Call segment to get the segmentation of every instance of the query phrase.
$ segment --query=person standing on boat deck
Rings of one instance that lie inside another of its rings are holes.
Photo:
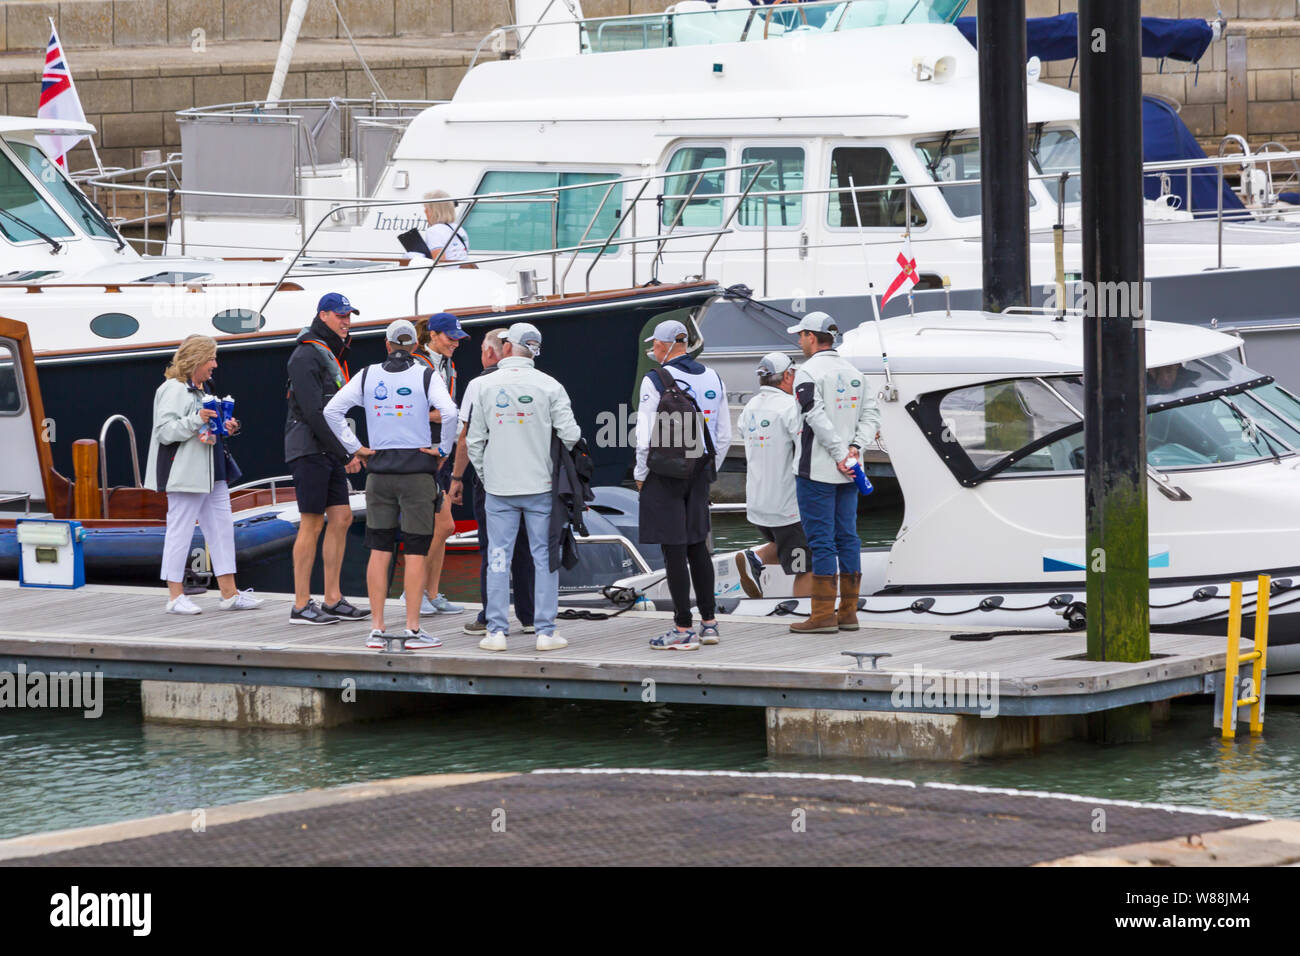
[[[295,601],[289,618],[292,625],[322,625],[367,618],[370,613],[355,607],[341,594],[340,575],[351,518],[349,475],[360,471],[361,461],[347,452],[327,424],[322,411],[327,403],[348,380],[347,354],[350,348],[349,329],[352,315],[359,313],[342,294],[329,292],[319,300],[315,319],[299,334],[287,364],[288,381],[285,435],[285,459],[291,471],[301,518],[293,549]],[[321,549],[324,582],[323,607],[311,597],[311,578],[322,529],[325,537]]]
[[[484,483],[489,551],[487,581],[487,634],[479,643],[482,650],[506,651],[509,620],[510,563],[521,515],[526,525],[534,566],[533,582],[515,581],[517,594],[531,585],[534,590],[534,622],[538,652],[567,647],[567,641],[554,632],[558,603],[558,567],[551,568],[549,541],[554,477],[551,450],[553,433],[570,450],[582,436],[567,392],[557,380],[537,369],[534,364],[541,351],[542,335],[532,324],[518,323],[508,329],[510,351],[480,388],[468,431],[467,456]]]
[[[404,538],[406,598],[405,646],[409,649],[436,648],[443,642],[421,630],[419,597],[425,578],[424,562],[434,533],[434,519],[440,494],[435,478],[440,457],[449,453],[458,413],[440,376],[411,356],[417,345],[417,333],[412,322],[400,318],[390,323],[385,333],[388,356],[383,363],[372,365],[350,379],[326,405],[323,416],[346,451],[366,459],[368,474],[366,486],[368,563],[367,586],[374,626],[367,640],[367,647],[384,648],[384,611],[388,588],[388,573],[399,522]],[[347,411],[358,406],[364,409],[371,447],[362,446],[344,418]],[[440,446],[430,447],[429,408],[438,408],[444,428]]]
[[[834,350],[839,331],[834,319],[824,312],[812,312],[786,331],[798,334],[799,347],[808,360],[796,371],[794,390],[801,417],[800,446],[794,469],[799,512],[812,553],[812,613],[806,621],[789,625],[795,633],[825,633],[857,629],[857,606],[861,580],[860,553],[861,543],[856,530],[858,492],[851,470],[865,444],[875,440],[880,421],[878,408],[868,389],[866,376]],[[840,608],[836,613],[837,560]]]
[[[425,193],[424,213],[428,226],[420,232],[431,257],[437,256],[439,249],[444,249],[439,262],[452,262],[465,261],[468,257],[469,240],[464,229],[455,227],[456,217],[454,204],[450,199],[449,194],[441,189]]]
[[[760,387],[741,412],[739,421],[746,452],[746,516],[768,542],[759,548],[743,550],[734,557],[744,591],[751,598],[763,597],[761,578],[764,565],[778,563],[786,573],[794,576],[792,596],[805,597],[811,594],[809,546],[800,520],[795,484],[790,480],[801,426],[799,408],[792,396],[796,371],[793,360],[779,351],[765,355],[756,369]]]
[[[507,329],[501,328],[486,333],[481,348],[482,373],[467,383],[460,405],[459,432],[453,460],[453,472],[448,493],[453,505],[462,504],[466,486],[471,490],[474,516],[477,526],[480,561],[480,595],[483,606],[475,620],[463,625],[464,633],[476,636],[486,636],[487,572],[490,546],[486,514],[486,493],[475,469],[469,463],[467,443],[468,430],[481,390],[490,386],[489,373],[495,371],[500,360],[511,355]],[[535,633],[533,588],[525,586],[534,580],[534,570],[525,520],[521,514],[511,561],[511,576],[516,585],[514,591],[516,615],[526,633]]]
[[[443,461],[436,477],[440,491],[439,506],[435,516],[434,536],[426,560],[426,580],[421,599],[421,616],[462,613],[466,608],[451,602],[439,591],[447,541],[456,531],[448,491],[455,458],[454,454]],[[461,340],[468,337],[453,314],[443,312],[415,323],[419,346],[412,354],[416,360],[434,371],[442,380],[454,402],[456,395],[456,371],[451,357]],[[436,446],[441,440],[441,413],[435,408],[430,411],[431,440]]]
[[[193,615],[202,611],[184,592],[183,580],[196,520],[200,528],[222,596],[218,604],[219,610],[250,610],[263,604],[250,589],[239,591],[235,584],[236,559],[229,482],[238,480],[238,470],[222,439],[209,424],[219,413],[202,405],[208,394],[206,386],[217,366],[217,342],[209,336],[191,335],[181,342],[165,372],[165,381],[155,392],[145,488],[167,494],[168,508],[160,577],[168,584],[167,613]],[[225,424],[230,437],[240,432],[240,421],[230,417]]]
[[[719,644],[715,597],[715,577],[707,540],[711,529],[709,489],[724,461],[732,437],[725,389],[717,372],[687,356],[688,331],[681,321],[660,321],[651,337],[653,356],[662,366],[651,370],[641,382],[636,423],[636,457],[634,476],[640,493],[639,541],[661,544],[674,612],[674,627],[649,642],[654,649],[695,650],[702,644]],[[672,404],[695,403],[684,413],[691,421],[681,420],[683,412],[659,412],[668,388],[673,390]],[[702,623],[698,637],[693,629],[690,598],[693,585]],[[675,424],[683,429],[671,440],[665,440]]]

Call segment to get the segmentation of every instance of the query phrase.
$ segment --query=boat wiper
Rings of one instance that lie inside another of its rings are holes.
[[[1245,425],[1246,432],[1251,436],[1258,435],[1262,437],[1274,461],[1280,462],[1280,456],[1275,446],[1275,441],[1264,428],[1260,427],[1255,420],[1241,409],[1230,399],[1226,397],[1221,397],[1222,401],[1228,406],[1241,423]]]
[[[1042,136],[1045,124],[1041,122],[1033,125],[1034,133],[1030,140],[1029,151],[1031,159],[1036,169],[1040,172],[1042,171],[1039,156]]]
[[[30,231],[51,245],[52,249],[51,254],[57,254],[63,246],[57,241],[21,218],[5,209],[0,209],[0,214],[24,228]]]
[[[936,174],[938,166],[947,155],[949,149],[956,130],[950,130],[945,133],[938,151],[935,156],[927,165],[932,178],[937,180]]]
[[[82,208],[82,219],[90,232],[94,233],[92,218],[111,233],[118,243],[115,251],[120,251],[126,244],[125,240],[102,211],[78,190],[73,192]]]

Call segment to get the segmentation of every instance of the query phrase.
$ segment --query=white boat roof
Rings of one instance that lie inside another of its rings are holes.
[[[72,133],[86,135],[94,134],[96,130],[92,124],[84,122],[4,115],[0,117],[0,134],[21,132],[45,135],[56,135]]]
[[[883,374],[880,335],[884,337],[890,371],[896,374],[932,374],[969,375],[975,380],[1004,376],[1082,374],[1084,349],[1082,316],[1068,315],[1062,320],[1043,314],[997,314],[978,311],[926,312],[881,321],[879,332],[870,318],[845,333],[839,352],[864,371]],[[1146,332],[1146,364],[1149,369],[1236,350],[1241,342],[1236,337],[1211,329],[1178,323],[1148,322]]]

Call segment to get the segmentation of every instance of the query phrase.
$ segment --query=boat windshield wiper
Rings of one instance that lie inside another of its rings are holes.
[[[52,249],[51,255],[59,252],[62,247],[62,244],[24,220],[7,210],[0,208],[0,215],[1,215],[33,233],[51,245]]]
[[[1030,139],[1029,150],[1031,160],[1036,169],[1041,173],[1042,169],[1039,156],[1042,136],[1045,124],[1041,122],[1033,125],[1033,135]]]
[[[1227,397],[1221,397],[1221,401],[1225,403],[1244,426],[1247,434],[1251,436],[1258,435],[1262,437],[1274,461],[1280,462],[1280,456],[1275,446],[1275,439],[1250,416],[1246,413],[1235,403]]]
[[[934,157],[927,165],[932,178],[937,181],[937,168],[942,161],[947,155],[953,138],[956,132],[955,130],[949,130],[944,135],[938,151]]]

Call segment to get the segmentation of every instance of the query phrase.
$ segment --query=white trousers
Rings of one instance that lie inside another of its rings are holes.
[[[160,576],[164,581],[183,582],[185,570],[191,559],[191,545],[195,523],[199,525],[208,550],[212,570],[215,575],[234,574],[236,569],[233,523],[228,486],[225,481],[217,481],[210,493],[168,492],[168,506],[166,530]]]

